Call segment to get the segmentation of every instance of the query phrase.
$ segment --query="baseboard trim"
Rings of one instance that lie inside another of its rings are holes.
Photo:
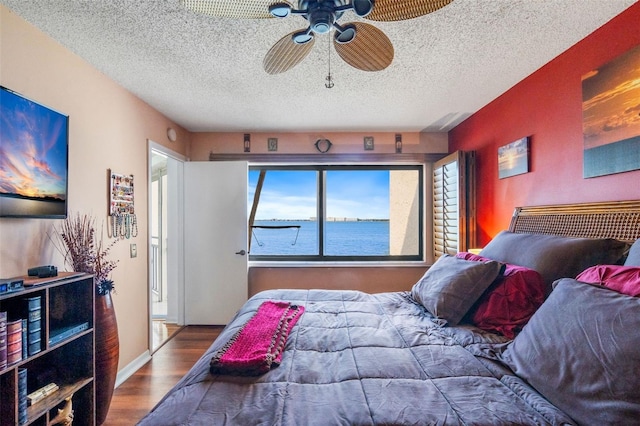
[[[119,387],[124,382],[143,366],[152,359],[149,351],[147,350],[117,373],[116,379],[115,388]]]

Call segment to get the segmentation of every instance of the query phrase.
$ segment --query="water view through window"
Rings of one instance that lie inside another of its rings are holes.
[[[292,257],[370,257],[377,258],[406,253],[392,253],[391,219],[393,212],[391,198],[393,193],[392,184],[395,171],[381,167],[364,168],[326,167],[311,166],[299,169],[270,167],[266,169],[254,214],[253,226],[250,230],[251,237],[250,254],[253,258],[276,256]],[[252,166],[249,173],[248,207],[250,216],[260,178],[260,169]],[[420,254],[417,245],[408,253],[413,256]],[[412,170],[413,180],[418,183],[418,171]]]

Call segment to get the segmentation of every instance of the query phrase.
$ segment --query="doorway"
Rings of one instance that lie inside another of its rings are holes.
[[[179,189],[183,184],[184,157],[149,140],[149,289],[149,345],[151,354],[162,346],[184,323],[184,313],[182,308],[184,267],[181,254],[184,240],[182,218],[183,194]]]

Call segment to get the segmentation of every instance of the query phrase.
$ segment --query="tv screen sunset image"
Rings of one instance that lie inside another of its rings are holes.
[[[48,216],[58,217],[66,215],[67,181],[67,159],[68,117],[20,96],[3,88],[0,92],[0,216],[24,216],[37,217]]]

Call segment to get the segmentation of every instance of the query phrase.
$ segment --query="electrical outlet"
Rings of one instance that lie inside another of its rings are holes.
[[[131,243],[130,246],[130,257],[132,258],[136,258],[137,256],[137,246],[135,243]]]

